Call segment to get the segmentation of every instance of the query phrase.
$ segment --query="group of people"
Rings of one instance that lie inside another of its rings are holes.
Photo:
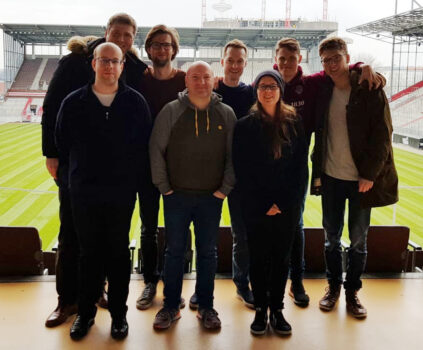
[[[302,60],[299,43],[294,39],[280,39],[275,48],[275,67],[259,74],[251,86],[240,82],[247,60],[247,46],[237,38],[224,45],[222,61],[224,77],[215,77],[209,65],[202,61],[194,62],[185,73],[171,65],[179,50],[179,36],[175,29],[162,25],[154,26],[147,35],[144,46],[152,63],[150,67],[140,60],[132,47],[138,26],[130,15],[120,13],[109,18],[104,38],[74,37],[68,43],[70,54],[62,58],[47,91],[42,121],[43,147],[47,168],[59,187],[60,221],[56,282],[59,299],[57,307],[45,322],[47,327],[58,326],[77,313],[69,334],[73,340],[82,339],[94,323],[97,305],[108,308],[112,318],[111,337],[122,340],[129,332],[126,318],[130,276],[129,229],[137,195],[140,203],[142,261],[145,287],[136,302],[137,309],[145,310],[153,304],[159,278],[164,282],[164,304],[153,321],[154,329],[168,329],[180,316],[186,301],[181,297],[184,260],[190,224],[194,225],[197,260],[197,277],[195,291],[188,302],[191,309],[198,309],[197,316],[206,329],[218,329],[222,324],[213,305],[214,280],[217,263],[216,241],[224,198],[228,197],[233,239],[233,276],[237,296],[256,313],[250,328],[252,335],[265,334],[269,322],[275,333],[291,334],[291,327],[282,314],[285,287],[290,273],[291,283],[289,293],[298,306],[307,306],[310,300],[303,286],[304,263],[303,213],[309,178],[307,160],[311,134],[315,133],[311,194],[322,194],[323,226],[326,234],[325,253],[329,286],[319,305],[322,310],[333,310],[344,282],[348,310],[354,317],[365,317],[367,312],[357,297],[366,258],[366,236],[370,221],[370,208],[394,203],[397,199],[397,177],[393,161],[391,141],[392,128],[388,103],[380,85],[384,81],[368,67],[359,63],[350,66],[346,42],[336,37],[325,39],[318,47],[324,71],[305,77],[299,65]],[[163,198],[166,246],[163,273],[157,269],[157,228],[160,194]],[[345,283],[342,274],[340,237],[342,233],[346,198],[349,202],[349,232],[351,241]]]

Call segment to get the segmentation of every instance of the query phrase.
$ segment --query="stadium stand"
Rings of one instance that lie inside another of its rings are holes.
[[[11,90],[17,90],[21,89],[25,90],[29,90],[31,87],[35,78],[42,61],[41,57],[34,59],[25,59],[19,71],[11,88]]]
[[[53,76],[53,74],[56,69],[58,65],[59,59],[57,58],[49,58],[46,65],[41,77],[40,81],[40,85],[41,85],[43,90],[46,90]]]
[[[390,105],[394,129],[394,142],[409,144],[417,148],[423,148],[423,81],[421,81],[409,87],[392,96]]]

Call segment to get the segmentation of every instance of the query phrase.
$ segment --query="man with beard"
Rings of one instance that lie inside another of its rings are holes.
[[[139,89],[148,102],[150,108],[153,121],[164,105],[173,100],[177,99],[177,94],[185,89],[185,72],[172,67],[172,62],[179,50],[179,36],[176,30],[163,25],[156,25],[149,32],[146,37],[145,46],[149,59],[152,61],[153,69],[146,70]],[[141,201],[140,210],[141,219],[144,225],[146,220],[152,220],[148,224],[141,227],[141,249],[145,288],[136,302],[137,309],[144,310],[152,305],[156,292],[156,287],[160,276],[157,267],[157,228],[160,194],[156,188],[151,188],[149,204]],[[183,298],[180,307],[184,306]],[[149,214],[146,217],[147,210]]]

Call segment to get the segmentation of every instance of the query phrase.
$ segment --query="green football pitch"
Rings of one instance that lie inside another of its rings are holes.
[[[45,160],[41,153],[41,129],[40,124],[10,123],[0,125],[0,226],[34,226],[39,230],[44,250],[50,250],[56,243],[59,225],[58,210],[57,187],[45,168]],[[411,239],[423,246],[423,156],[397,148],[394,150],[396,164],[400,180],[400,200],[396,205],[372,210],[372,225],[405,225],[411,227]],[[308,196],[304,215],[305,227],[321,227],[320,197]],[[139,233],[140,223],[137,204],[132,220],[130,236],[139,240]],[[221,225],[230,225],[230,218],[225,200],[222,216]],[[161,211],[159,224],[163,226],[163,216]]]

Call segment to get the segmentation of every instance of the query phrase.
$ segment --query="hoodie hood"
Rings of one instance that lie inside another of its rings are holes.
[[[84,36],[86,37],[79,36],[75,36],[68,39],[67,46],[68,50],[75,54],[79,54],[92,55],[95,48],[102,43],[105,42],[105,37],[101,38],[94,36]],[[139,52],[133,45],[128,52],[134,56],[139,59]]]
[[[178,93],[178,99],[181,103],[182,104],[189,107],[194,110],[197,110],[197,107],[193,105],[189,99],[188,93],[188,89],[183,90],[183,91]],[[210,102],[206,109],[208,109],[208,110],[218,103],[222,101],[222,97],[218,94],[214,92],[212,92]]]

